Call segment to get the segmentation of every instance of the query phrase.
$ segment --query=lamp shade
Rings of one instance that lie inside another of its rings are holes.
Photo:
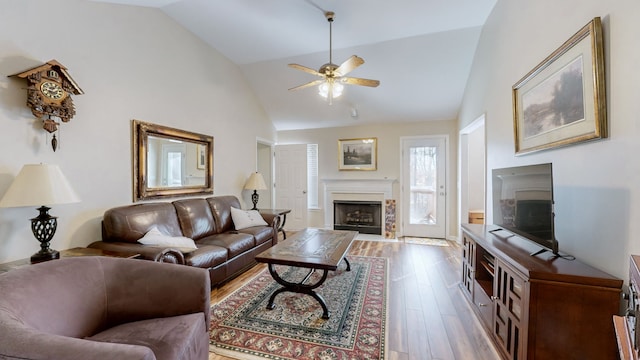
[[[245,184],[244,189],[251,190],[266,190],[267,188],[266,184],[262,175],[258,172],[253,172]]]
[[[24,207],[73,203],[80,202],[80,198],[72,188],[65,176],[57,165],[41,164],[26,164],[21,170],[12,183],[0,202],[0,207],[4,208],[11,207]]]

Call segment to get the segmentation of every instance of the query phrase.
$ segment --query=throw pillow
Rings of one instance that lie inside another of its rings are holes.
[[[240,230],[246,228],[256,226],[266,226],[268,225],[257,210],[242,210],[231,207],[231,212],[232,220],[235,226],[236,230]]]
[[[183,248],[192,249],[197,249],[197,247],[192,239],[185,237],[176,237],[163,234],[154,226],[137,242],[147,245],[162,246]]]

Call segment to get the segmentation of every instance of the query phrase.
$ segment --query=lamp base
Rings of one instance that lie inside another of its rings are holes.
[[[59,252],[50,248],[49,244],[55,234],[57,227],[57,217],[49,215],[48,211],[50,207],[42,206],[36,210],[39,210],[39,215],[35,218],[31,218],[31,226],[34,237],[40,242],[40,251],[31,256],[31,263],[36,263],[60,258]]]
[[[259,200],[259,193],[258,195],[257,190],[254,190],[254,192],[251,197],[252,198],[253,208],[250,210],[258,210],[257,208],[257,204]]]
[[[42,251],[42,250],[36,253],[31,256],[30,260],[32,264],[51,260],[58,259],[60,258],[60,254],[58,251],[51,249],[46,250],[48,251]]]

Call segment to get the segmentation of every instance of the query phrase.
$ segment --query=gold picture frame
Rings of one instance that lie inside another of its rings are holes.
[[[560,47],[514,85],[512,89],[515,142],[515,154],[519,155],[607,137],[607,127],[603,40],[601,19],[596,17],[576,33]]]
[[[189,196],[208,195],[213,193],[213,152],[214,140],[212,136],[146,122],[133,119],[132,124],[132,142],[133,182],[133,201],[165,198],[183,196]],[[200,148],[204,149],[205,159],[204,168],[196,170],[193,175],[190,171],[180,173],[181,184],[165,183],[163,174],[167,168],[164,164],[164,158],[162,149],[163,145],[176,146],[184,146],[185,153],[189,161],[185,161],[191,168],[195,167],[193,157],[198,153]]]
[[[377,170],[377,138],[358,138],[356,139],[342,139],[338,140],[338,167],[340,171],[346,170],[369,171]]]

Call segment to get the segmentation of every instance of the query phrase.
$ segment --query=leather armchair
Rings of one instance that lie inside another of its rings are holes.
[[[60,259],[23,267],[0,275],[0,359],[208,359],[209,331],[210,285],[208,271],[198,268],[140,260],[104,257],[78,257]]]

